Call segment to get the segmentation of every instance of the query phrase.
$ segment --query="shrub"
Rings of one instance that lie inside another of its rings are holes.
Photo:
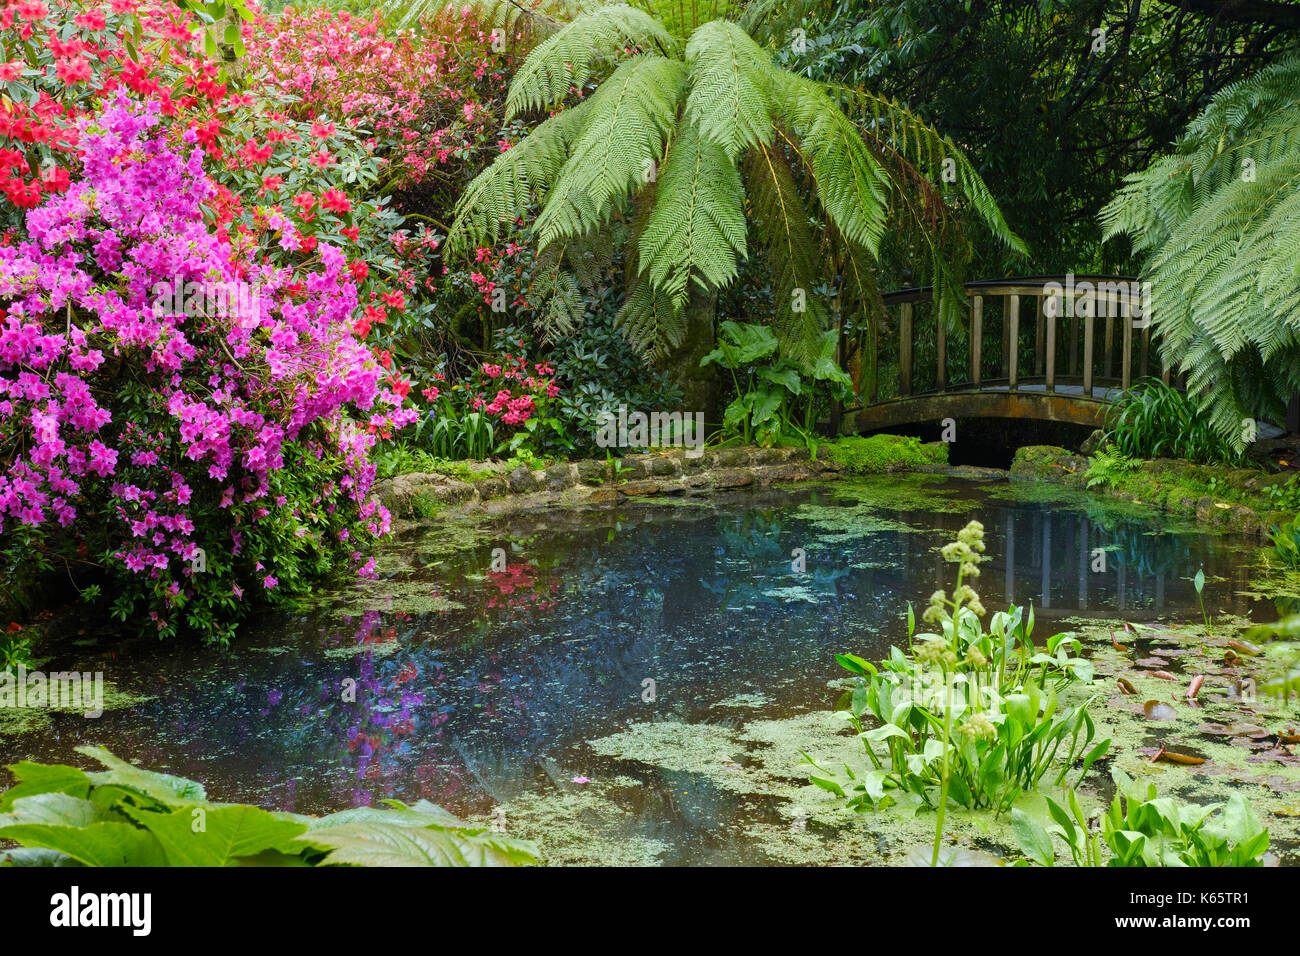
[[[226,640],[246,605],[295,590],[317,575],[344,568],[369,570],[359,545],[387,529],[387,513],[367,495],[375,470],[366,457],[377,432],[398,428],[415,416],[381,381],[383,371],[350,329],[358,297],[341,250],[320,242],[314,270],[243,261],[206,226],[203,205],[217,195],[191,130],[186,154],[170,145],[156,102],[137,109],[122,97],[98,119],[83,122],[84,180],[26,215],[27,240],[0,249],[0,294],[7,303],[0,338],[0,532],[17,525],[39,536],[28,543],[116,579],[113,614],[120,619],[147,617],[160,635],[171,635],[183,624],[215,640]],[[189,299],[183,310],[159,300],[159,285],[178,294],[217,287],[257,290],[231,309]]]

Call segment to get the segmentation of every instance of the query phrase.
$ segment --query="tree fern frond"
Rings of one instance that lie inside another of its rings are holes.
[[[450,228],[447,242],[449,251],[462,252],[477,246],[491,245],[500,235],[502,225],[513,222],[523,216],[535,199],[542,197],[565,164],[570,144],[583,129],[585,114],[593,102],[589,100],[571,109],[562,111],[540,124],[518,144],[501,154],[467,186],[457,204],[455,218]]]
[[[521,112],[553,108],[573,91],[583,88],[599,64],[619,59],[628,51],[635,53],[642,51],[673,54],[678,43],[652,16],[622,2],[599,7],[578,17],[534,48],[516,74],[507,93],[505,118],[508,122]]]
[[[694,124],[704,138],[722,147],[728,158],[733,158],[746,148],[758,143],[766,145],[772,142],[770,91],[772,68],[770,55],[734,24],[719,20],[704,24],[691,35],[685,51],[691,86],[685,109],[686,120]]]
[[[819,263],[806,208],[801,198],[787,157],[779,150],[760,143],[746,153],[743,166],[756,234],[761,237],[766,260],[772,272],[775,323],[783,354],[799,362],[810,360],[818,338],[827,326],[827,310],[812,290],[825,283],[825,277],[819,274]]]
[[[782,103],[782,113],[787,124],[806,145],[821,205],[840,232],[849,240],[865,247],[874,255],[878,253],[886,222],[888,180],[876,159],[867,148],[859,130],[817,83],[778,70],[774,75],[774,97]]]
[[[743,190],[739,171],[721,147],[703,138],[695,126],[683,121],[657,182],[655,204],[639,242],[639,272],[656,292],[666,297],[679,310],[689,298],[692,283],[709,290],[721,289],[736,277],[738,260],[746,250],[746,227]]]
[[[686,72],[681,62],[657,56],[640,56],[621,65],[580,108],[585,118],[581,133],[575,138],[563,168],[554,183],[536,223],[542,248],[559,239],[579,236],[603,224],[614,209],[621,207],[629,194],[641,188],[653,175],[657,161],[662,157],[677,114]]]

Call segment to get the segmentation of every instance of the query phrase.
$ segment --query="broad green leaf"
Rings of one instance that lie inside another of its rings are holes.
[[[134,766],[118,758],[103,747],[84,745],[76,748],[78,752],[95,759],[109,770],[89,774],[90,779],[97,785],[114,784],[136,790],[161,802],[170,804],[199,802],[206,799],[206,794],[201,784],[179,776],[145,770]]]
[[[161,813],[125,807],[124,811],[156,837],[166,855],[167,865],[189,867],[218,867],[231,865],[236,858],[256,855],[266,850],[283,849],[295,838],[307,830],[306,824],[278,819],[268,812],[257,807],[239,805],[222,807],[182,807],[170,813]]]
[[[370,822],[363,824],[347,824],[312,832],[298,839],[312,844],[329,846],[331,851],[324,861],[325,865],[346,864],[364,866],[503,866],[536,861],[536,852],[532,845],[522,841],[463,835],[448,831]]]
[[[91,782],[85,772],[77,768],[59,764],[46,765],[27,761],[22,761],[7,768],[19,782],[0,796],[0,813],[10,810],[15,800],[40,793],[59,792],[83,798],[89,793]]]
[[[1013,808],[1011,816],[1013,833],[1021,850],[1032,860],[1040,865],[1049,867],[1054,865],[1055,851],[1051,837],[1039,823],[1019,808]]]
[[[106,867],[139,866],[165,866],[166,859],[160,846],[152,834],[125,823],[96,822],[85,827],[37,824],[22,824],[0,827],[0,839],[12,840],[28,847],[38,847],[58,851],[88,866]]]

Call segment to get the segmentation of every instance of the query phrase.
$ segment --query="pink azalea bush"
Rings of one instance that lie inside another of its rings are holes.
[[[385,371],[353,333],[358,291],[343,251],[318,240],[312,267],[293,267],[243,255],[210,228],[204,214],[219,190],[203,169],[204,152],[192,127],[171,143],[156,101],[141,107],[120,97],[97,118],[81,123],[82,179],[26,214],[25,237],[0,249],[0,461],[0,535],[19,533],[23,545],[104,570],[120,583],[113,613],[123,619],[144,614],[162,635],[186,626],[217,640],[227,638],[244,605],[300,587],[315,575],[348,568],[368,573],[363,544],[387,530],[388,514],[368,495],[375,471],[367,456],[377,434],[400,428],[416,416],[385,383]],[[215,287],[252,291],[236,298],[238,308],[211,308],[211,299],[175,308],[183,293]]]

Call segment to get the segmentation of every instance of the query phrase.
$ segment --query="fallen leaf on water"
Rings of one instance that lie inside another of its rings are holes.
[[[1204,675],[1197,675],[1192,680],[1187,693],[1187,698],[1191,700],[1195,699],[1204,680]]]
[[[1163,744],[1150,762],[1154,763],[1160,761],[1189,766],[1197,766],[1207,763],[1205,758],[1169,751]]]
[[[1228,642],[1228,647],[1242,654],[1250,656],[1255,656],[1261,653],[1261,649],[1257,646],[1249,642],[1240,640],[1232,640]]]
[[[1116,638],[1112,630],[1110,633],[1113,647],[1122,652],[1127,652],[1130,650],[1129,646],[1119,643]]]
[[[1155,721],[1172,721],[1177,719],[1177,711],[1171,706],[1163,702],[1156,700],[1147,700],[1144,705],[1144,712],[1147,719]]]
[[[1297,734],[1293,728],[1288,727],[1286,732],[1277,734],[1280,743],[1293,744],[1300,743],[1300,734]]]
[[[1268,732],[1264,728],[1248,723],[1236,723],[1228,724],[1211,722],[1199,725],[1198,731],[1209,736],[1230,737],[1248,737],[1267,736]]]
[[[1136,695],[1137,691],[1133,684],[1127,679],[1123,677],[1118,677],[1117,682],[1123,694],[1128,695]]]
[[[1162,670],[1158,670],[1150,672],[1150,676],[1164,680],[1175,681],[1177,678],[1170,672]]]

